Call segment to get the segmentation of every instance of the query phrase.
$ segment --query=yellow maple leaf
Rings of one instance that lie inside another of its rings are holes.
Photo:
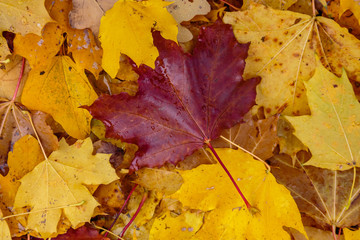
[[[315,54],[319,55],[322,62],[325,66],[337,75],[341,75],[343,67],[353,81],[360,81],[360,62],[357,57],[360,53],[360,41],[350,34],[347,29],[341,27],[333,20],[322,17],[312,17],[308,15],[287,11],[277,10],[257,4],[252,4],[247,11],[226,13],[223,22],[232,24],[237,40],[242,43],[251,42],[245,68],[244,77],[249,78],[257,75],[262,77],[262,82],[258,85],[256,100],[257,104],[264,107],[267,115],[275,114],[285,103],[288,107],[283,111],[287,115],[301,115],[309,113],[305,91],[304,84],[315,72]]]
[[[45,8],[44,4],[40,3],[36,0],[19,1],[7,0],[0,0],[0,14],[2,18],[0,26],[0,32],[7,31],[15,33],[19,33],[24,34],[31,33],[40,34],[41,30],[47,22],[52,21],[47,12]],[[0,37],[0,60],[3,60],[10,52],[7,45],[6,40],[2,37]]]
[[[90,133],[90,124],[91,116],[87,110],[78,108],[83,105],[91,105],[97,96],[86,76],[83,69],[77,65],[67,56],[58,56],[53,58],[51,62],[44,68],[37,68],[30,71],[29,76],[24,88],[21,100],[23,104],[29,108],[43,111],[51,114],[56,121],[60,123],[68,134],[78,139],[83,139]]]
[[[12,239],[9,227],[8,226],[6,221],[1,219],[3,216],[1,209],[0,210],[0,239],[3,240],[10,240]]]
[[[360,148],[359,144],[360,134],[360,114],[360,105],[355,95],[345,72],[339,79],[327,70],[319,63],[314,76],[305,84],[311,112],[311,116],[285,117],[295,128],[295,135],[311,150],[312,158],[305,164],[334,170],[346,170],[356,166],[360,166]]]
[[[131,58],[137,65],[145,64],[153,68],[155,60],[159,54],[153,43],[151,31],[152,29],[160,31],[164,38],[176,41],[178,31],[176,22],[172,16],[167,11],[165,7],[172,3],[164,2],[161,0],[149,0],[140,2],[135,0],[120,0],[114,4],[113,8],[107,11],[105,15],[101,20],[99,37],[104,51],[102,65],[105,70],[111,77],[115,77],[119,67],[119,61],[121,53],[125,54]]]
[[[19,181],[23,176],[32,171],[35,166],[42,161],[44,158],[37,140],[30,135],[26,135],[20,139],[14,144],[13,151],[9,153],[8,164],[10,169],[8,174],[4,177],[0,176],[0,183],[1,209],[6,216],[16,214],[19,212],[15,212],[13,208],[16,193],[20,185]],[[13,233],[15,233],[18,235],[22,235],[26,233],[23,225],[27,222],[21,217],[12,217],[7,219],[8,224]]]
[[[78,141],[70,147],[63,138],[60,142],[60,148],[51,154],[49,158],[39,164],[29,173],[20,180],[21,184],[16,195],[14,204],[15,208],[31,207],[28,219],[27,228],[35,231],[45,238],[51,237],[57,230],[58,223],[62,214],[64,214],[74,227],[81,223],[89,221],[93,214],[94,208],[99,204],[92,196],[89,191],[84,185],[92,185],[107,184],[119,178],[109,163],[110,154],[100,154],[92,155],[93,148],[90,137],[83,141]]]
[[[220,164],[206,165],[202,165],[189,171],[179,171],[185,181],[180,190],[171,196],[182,202],[184,206],[193,209],[197,209],[208,212],[205,216],[204,223],[193,239],[291,239],[289,234],[283,228],[284,226],[294,228],[306,236],[301,220],[300,214],[294,201],[289,192],[284,186],[277,184],[275,178],[269,173],[261,162],[255,160],[249,155],[240,150],[224,149],[217,148],[216,151],[232,174],[237,183],[251,204],[259,210],[259,213],[252,215],[247,208],[229,179]],[[172,236],[169,231],[168,236]]]

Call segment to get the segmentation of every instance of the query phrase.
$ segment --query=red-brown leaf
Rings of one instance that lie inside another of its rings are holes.
[[[240,121],[245,113],[254,105],[256,92],[255,88],[261,79],[257,78],[244,81],[242,77],[249,44],[239,44],[234,37],[231,26],[223,23],[219,19],[214,25],[201,29],[197,44],[192,55],[183,52],[181,48],[174,42],[162,38],[158,31],[153,33],[154,43],[160,52],[155,64],[155,69],[142,65],[135,70],[139,75],[139,92],[133,97],[125,93],[113,96],[103,95],[88,108],[93,117],[102,121],[107,128],[106,137],[117,138],[139,145],[139,149],[131,166],[132,171],[144,167],[158,167],[167,162],[176,163],[203,146],[206,141],[214,139],[218,137],[222,129],[231,127]]]

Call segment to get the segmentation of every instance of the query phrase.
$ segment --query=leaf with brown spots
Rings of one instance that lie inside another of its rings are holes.
[[[309,109],[305,92],[304,83],[314,74],[315,66],[315,54],[319,55],[323,65],[337,75],[341,75],[343,67],[352,81],[360,81],[360,62],[357,58],[360,54],[360,41],[348,33],[347,29],[342,28],[333,20],[322,17],[312,17],[308,15],[286,11],[276,10],[253,3],[247,11],[227,13],[224,18],[225,22],[233,25],[234,32],[239,42],[251,42],[249,50],[249,56],[246,60],[247,64],[243,75],[248,78],[258,75],[263,78],[257,89],[257,95],[256,100],[257,104],[264,107],[268,116],[276,113],[283,104],[288,104],[283,114],[292,115],[309,114]]]

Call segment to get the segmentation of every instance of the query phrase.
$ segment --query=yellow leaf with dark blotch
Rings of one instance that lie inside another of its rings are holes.
[[[23,94],[21,99],[23,104],[29,108],[43,111],[50,114],[58,122],[59,122],[68,134],[78,139],[83,139],[90,133],[90,124],[91,116],[87,110],[78,108],[83,105],[91,105],[97,96],[86,76],[83,69],[79,68],[68,56],[58,56],[53,58],[51,62],[44,68],[37,68],[31,70],[23,91]]]
[[[9,63],[3,65],[0,69],[0,98],[4,98],[11,99],[14,95],[18,80],[22,67],[22,58],[19,56],[15,56],[13,55],[9,57],[10,61]],[[18,93],[15,99],[15,101],[19,101],[21,95],[22,89],[27,78],[30,68],[27,62],[26,63],[25,68],[22,77],[22,81],[18,91]]]
[[[353,231],[346,228],[343,229],[343,230],[345,238],[345,240],[356,240],[360,239],[360,230],[357,230]]]
[[[149,238],[150,240],[165,239],[191,239],[197,232],[203,224],[204,212],[198,210],[192,211],[190,210],[182,212],[179,216],[172,216],[169,211],[162,215],[156,218],[155,219],[151,229]]]
[[[45,8],[44,4],[36,0],[19,1],[7,0],[0,0],[0,14],[2,18],[0,26],[0,32],[6,31],[23,34],[32,33],[40,35],[42,29],[46,23],[52,21],[47,12]],[[0,36],[0,60],[3,60],[10,52],[7,45],[6,39]]]
[[[255,160],[249,155],[240,150],[224,149],[217,148],[215,150],[229,170],[240,188],[251,205],[259,210],[259,213],[252,215],[247,208],[220,164],[206,165],[202,165],[194,169],[180,172],[184,180],[184,183],[179,191],[169,197],[177,199],[186,207],[193,209],[197,209],[210,212],[205,215],[203,227],[198,231],[193,239],[254,239],[291,239],[289,234],[283,228],[283,226],[295,228],[306,236],[301,220],[300,214],[295,203],[288,190],[283,186],[278,184],[273,176],[267,172],[265,166],[260,162]]]
[[[36,139],[30,135],[26,135],[16,142],[14,145],[13,151],[9,153],[8,163],[10,170],[8,174],[4,177],[0,176],[0,194],[1,198],[0,205],[1,210],[7,215],[12,215],[18,212],[12,211],[14,204],[15,196],[20,184],[19,180],[25,175],[29,172],[31,172],[36,165],[41,162],[44,158],[39,145]],[[12,217],[7,220],[10,228],[16,235],[20,234],[25,234],[25,229],[23,226],[26,222],[23,217]]]
[[[358,1],[354,0],[340,0],[339,16],[337,17],[341,18],[340,17],[346,10],[350,10],[355,16],[358,20],[360,24],[360,5]]]
[[[328,71],[318,62],[315,74],[306,84],[307,95],[311,111],[311,116],[285,117],[295,128],[295,134],[310,150],[312,154],[312,158],[304,164],[335,170],[346,170],[356,166],[360,167],[360,147],[359,143],[360,135],[360,105],[355,95],[351,85],[344,71],[340,79]]]
[[[283,113],[287,115],[301,115],[310,113],[305,92],[304,83],[315,73],[315,54],[319,55],[323,65],[339,76],[344,67],[352,81],[360,81],[360,62],[357,58],[360,54],[360,41],[350,34],[347,29],[341,27],[333,20],[322,17],[312,17],[308,15],[286,11],[276,10],[256,4],[251,4],[249,10],[238,12],[225,13],[224,22],[232,24],[237,40],[242,43],[251,42],[245,68],[244,77],[249,78],[257,75],[262,77],[262,82],[258,85],[256,100],[257,104],[264,107],[267,116],[275,114],[285,103],[287,107]]]
[[[2,240],[10,240],[12,239],[9,227],[6,221],[7,220],[0,220],[0,238]],[[3,215],[1,209],[0,210],[0,219],[4,216]]]
[[[54,23],[48,23],[45,27],[42,33],[42,37],[34,34],[28,34],[24,36],[16,35],[14,42],[14,53],[24,57],[28,60],[31,67],[33,68],[40,67],[44,67],[48,64],[49,60],[53,57],[59,52],[60,48],[63,43],[64,39],[63,34],[63,30],[58,24]]]
[[[76,227],[80,223],[88,222],[92,216],[95,207],[99,205],[97,201],[92,196],[85,185],[92,185],[107,184],[119,178],[109,163],[110,154],[100,154],[92,155],[93,148],[90,137],[83,141],[78,141],[70,147],[63,138],[60,142],[60,148],[51,154],[49,158],[37,165],[31,172],[27,174],[20,180],[21,184],[16,195],[14,208],[31,207],[26,228],[31,229],[39,233],[44,239],[56,235],[58,223],[62,214],[71,222],[72,227]]]
[[[111,77],[115,77],[119,68],[119,61],[121,53],[125,54],[131,58],[137,65],[145,64],[153,68],[155,67],[155,60],[159,54],[157,49],[153,44],[152,29],[160,31],[163,37],[177,42],[177,34],[178,30],[176,20],[167,12],[166,8],[170,3],[159,0],[151,0],[138,2],[134,0],[120,0],[114,4],[113,8],[107,11],[105,15],[101,20],[99,37],[104,51],[102,65],[104,69]],[[123,20],[119,21],[120,17]]]
[[[143,169],[136,171],[136,178],[134,182],[150,190],[155,190],[167,194],[172,194],[176,192],[180,188],[183,183],[183,179],[182,179],[181,175],[173,171],[169,171],[162,169],[141,168]]]

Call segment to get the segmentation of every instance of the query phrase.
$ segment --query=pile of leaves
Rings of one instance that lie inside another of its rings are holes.
[[[220,0],[142,0],[66,0],[24,1],[0,0],[1,9],[0,66],[0,240],[19,239],[239,239],[322,239],[345,240],[360,239],[360,144],[360,4],[355,0],[258,0],[254,1]]]

